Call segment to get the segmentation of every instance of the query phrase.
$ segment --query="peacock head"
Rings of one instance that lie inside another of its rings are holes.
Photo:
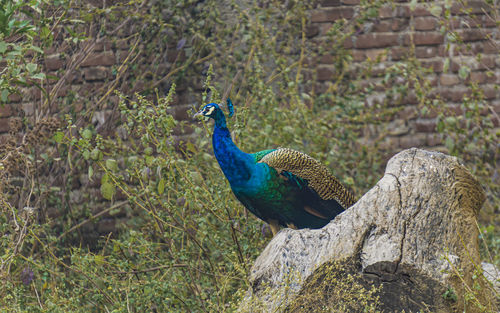
[[[197,116],[206,116],[211,118],[216,119],[218,115],[220,115],[222,112],[218,104],[214,103],[210,103],[210,104],[205,105],[200,111],[195,114],[195,118]]]
[[[213,119],[217,122],[225,122],[225,117],[223,112],[221,108],[218,104],[214,103],[210,103],[206,105],[201,109],[201,110],[194,115],[194,117],[201,116],[205,116]],[[234,108],[232,103],[230,99],[228,97],[227,102],[227,107],[229,111],[229,115],[227,116],[231,117],[234,113]]]

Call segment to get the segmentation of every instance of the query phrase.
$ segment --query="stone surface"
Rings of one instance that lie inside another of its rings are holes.
[[[240,311],[273,311],[312,312],[318,309],[311,302],[315,291],[324,292],[322,305],[330,307],[336,303],[327,300],[335,296],[335,287],[325,288],[324,282],[332,270],[339,272],[338,277],[359,277],[359,285],[379,287],[380,304],[378,308],[385,312],[418,312],[451,312],[464,310],[464,301],[454,301],[442,296],[451,289],[459,298],[463,300],[464,282],[470,286],[475,282],[484,285],[477,297],[484,302],[492,301],[491,290],[485,287],[485,281],[473,281],[474,264],[480,264],[478,249],[478,232],[475,220],[485,198],[484,192],[477,181],[455,158],[436,152],[430,152],[413,148],[399,153],[388,162],[385,174],[380,181],[355,204],[322,229],[316,230],[281,230],[273,239],[258,258],[252,268],[250,276],[251,287],[240,307]],[[456,274],[458,269],[464,276],[459,279]],[[475,312],[474,307],[468,307],[466,312]],[[340,268],[331,264],[341,264]]]

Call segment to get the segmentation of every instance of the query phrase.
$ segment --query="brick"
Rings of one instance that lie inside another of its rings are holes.
[[[0,104],[0,117],[4,118],[6,117],[10,117],[12,114],[12,110],[10,105],[8,104]]]
[[[488,100],[499,98],[500,92],[498,86],[484,86],[483,88],[482,86],[483,96],[484,98]]]
[[[428,134],[426,140],[426,144],[431,147],[438,146],[443,144],[442,135],[440,134]]]
[[[345,7],[339,7],[339,8],[323,10],[317,10],[311,13],[311,20],[313,23],[316,22],[332,22],[337,20],[343,18],[349,19],[353,17],[354,13],[354,9],[353,8]]]
[[[408,134],[410,132],[410,128],[407,124],[404,119],[400,119],[396,120],[390,121],[387,127],[389,131],[388,135],[393,136],[400,136]]]
[[[58,70],[64,67],[64,60],[60,59],[59,55],[55,55],[45,58],[45,66],[47,70],[51,71]]]
[[[313,37],[319,34],[319,29],[318,25],[312,24],[314,25],[308,25],[306,28],[306,37],[309,38]]]
[[[104,67],[92,67],[84,69],[84,77],[86,81],[90,81],[103,80],[108,77],[108,69]]]
[[[475,14],[479,14],[485,12],[491,12],[492,8],[490,4],[489,6],[485,1],[467,1],[465,7],[462,3],[458,2],[453,2],[453,3],[451,7],[451,12],[453,15],[470,14],[470,13]]]
[[[415,30],[420,31],[424,31],[435,30],[438,25],[437,19],[434,17],[416,17],[414,20],[415,25],[414,23]]]
[[[95,44],[94,51],[98,52],[106,50],[111,50],[112,46],[112,42],[109,40],[104,40]]]
[[[0,133],[4,133],[9,131],[10,129],[9,123],[9,119],[7,118],[0,118]]]
[[[488,70],[495,67],[495,56],[483,56],[479,62],[478,62],[476,57],[461,57],[453,58],[450,63],[450,71],[457,72],[463,65],[468,66],[472,70]]]
[[[427,138],[426,134],[418,133],[416,134],[411,134],[400,138],[399,145],[400,148],[405,149],[413,147],[420,147],[424,146],[427,142]]]
[[[419,45],[436,45],[443,44],[444,40],[444,36],[441,34],[437,32],[416,32],[412,34],[413,39],[413,43],[418,46]],[[411,43],[411,38],[410,34],[406,34],[404,37],[404,44],[406,45],[410,45]]]
[[[409,91],[407,95],[401,100],[401,103],[406,104],[404,105],[412,104],[414,105],[419,103],[419,101],[416,95],[413,91]]]
[[[30,95],[32,100],[37,100],[41,99],[42,95],[43,95],[41,90],[37,88],[34,87],[30,89],[29,94]]]
[[[449,46],[453,48],[449,50],[447,45],[440,45],[438,48],[438,55],[447,57],[452,56],[474,56],[480,53],[482,53],[483,49],[483,42],[473,42],[466,45],[457,45]]]
[[[35,104],[32,102],[28,102],[26,103],[22,103],[22,108],[25,114],[25,115],[30,116],[34,114],[35,110]]]
[[[400,60],[407,56],[408,52],[409,52],[408,48],[402,47],[393,47],[392,49],[391,47],[390,53],[391,59],[394,61]]]
[[[482,24],[480,24],[484,27],[493,28],[498,26],[497,22],[498,22],[494,15],[490,15],[488,16],[484,16],[484,20]]]
[[[7,133],[0,133],[0,146],[7,144],[7,142],[11,141],[12,139],[12,137]]]
[[[371,49],[365,51],[366,58],[370,58],[371,60],[375,60],[380,57],[380,61],[382,61],[382,62],[387,60],[387,54],[385,49]]]
[[[463,29],[457,31],[458,36],[465,42],[469,42],[485,40],[488,33],[483,31],[479,29]]]
[[[110,66],[115,64],[115,56],[113,52],[111,51],[106,51],[108,52],[95,53],[91,54],[82,62],[80,66],[82,67],[101,66]]]
[[[500,114],[500,101],[492,101],[491,103],[493,108],[495,112],[495,113]]]
[[[457,87],[452,89],[450,88],[443,89],[439,90],[439,93],[442,98],[447,101],[456,102],[462,102],[463,98],[466,96],[470,95],[470,90],[465,87]]]
[[[446,86],[451,86],[456,85],[460,83],[460,80],[458,76],[451,74],[441,74],[440,78],[439,80],[441,85]]]
[[[335,62],[335,57],[330,54],[325,54],[319,58],[319,63],[322,64],[334,64]],[[353,52],[354,54],[354,51]]]
[[[346,39],[342,44],[343,44],[343,48],[348,49],[352,49],[354,46],[354,38],[352,37],[350,37]]]
[[[497,128],[500,126],[500,119],[495,116],[491,116],[489,117],[494,127]]]
[[[498,50],[497,45],[490,40],[489,40],[485,42],[484,43],[482,47],[483,47],[483,53],[488,54],[494,54],[498,53]]]
[[[341,2],[340,0],[324,0],[322,1],[321,2],[321,6],[324,7],[340,6]]]
[[[397,113],[397,118],[399,119],[403,119],[410,120],[416,118],[418,114],[417,109],[415,106],[405,106],[402,110]]]
[[[66,78],[68,83],[73,84],[77,83],[81,83],[83,80],[82,74],[81,71],[77,70],[73,70],[72,72],[67,74]]]
[[[467,80],[467,82],[471,82],[479,84],[482,84],[486,82],[488,78],[486,74],[487,73],[480,71],[482,72],[471,72]]]
[[[318,28],[320,37],[321,36],[327,36],[327,33],[331,30],[332,26],[332,23],[316,23],[312,25],[316,25]],[[320,39],[319,43],[323,44],[323,40],[321,39]]]
[[[394,31],[400,31],[405,30],[408,28],[409,24],[409,19],[403,18],[395,18],[391,20],[391,30]]]
[[[383,141],[379,143],[379,149],[383,150],[387,150],[392,151],[396,149],[399,145],[399,137],[392,137],[386,136],[383,140]],[[391,153],[391,156],[388,156],[388,160],[392,155]]]
[[[373,32],[387,32],[392,31],[392,24],[393,24],[392,20],[384,20],[376,22],[373,26]]]
[[[118,39],[115,43],[115,45],[116,49],[121,50],[125,50],[125,52],[129,52],[128,51],[130,47],[130,44],[128,40],[126,39]]]
[[[318,81],[325,81],[333,79],[335,76],[335,67],[331,66],[321,65],[317,67],[317,77]]]
[[[420,16],[430,16],[432,15],[428,9],[428,6],[424,4],[417,4],[414,10],[410,12],[411,14],[412,15],[417,17]],[[410,9],[409,6],[407,6],[404,8],[408,10]]]
[[[407,17],[414,16],[412,17],[427,16],[431,16],[431,14],[429,10],[428,9],[426,4],[417,4],[414,9],[415,10],[411,10],[409,5],[401,5],[397,6],[395,16],[402,17]]]
[[[21,95],[18,93],[17,92],[10,94],[8,97],[8,102],[11,103],[17,103],[21,101],[22,99]]]
[[[434,74],[428,75],[424,78],[429,82],[430,86],[435,87],[437,87],[438,83],[438,79],[437,75]]]
[[[358,62],[362,62],[366,60],[366,57],[365,50],[352,50],[353,61]]]
[[[417,132],[430,133],[435,132],[437,123],[435,119],[417,119],[415,123],[415,128]]]
[[[443,59],[433,60],[422,59],[421,62],[422,67],[428,68],[432,69],[435,73],[439,73],[443,71]]]
[[[392,6],[393,5],[388,4],[387,5],[383,5],[379,10],[379,17],[383,19],[391,18],[394,17],[396,12]]]
[[[382,48],[387,47],[394,46],[398,44],[398,34],[391,33],[387,34],[370,33],[372,34],[366,34],[360,35],[355,38],[355,48]]]
[[[341,0],[342,4],[347,5],[357,5],[361,3],[361,1],[359,0],[342,0],[342,2]]]
[[[434,57],[438,55],[438,48],[434,46],[430,46],[432,47],[416,47],[415,50],[415,54],[417,58],[429,58]]]

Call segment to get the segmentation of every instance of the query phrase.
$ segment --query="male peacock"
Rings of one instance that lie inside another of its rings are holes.
[[[353,195],[319,162],[307,155],[291,149],[283,148],[266,150],[251,154],[243,152],[234,144],[226,124],[225,116],[218,104],[211,103],[204,106],[195,116],[203,115],[214,119],[215,123],[212,141],[215,156],[233,191],[238,200],[251,212],[270,225],[274,236],[279,229],[279,225],[297,229],[306,228],[320,228],[324,226],[337,215],[355,203]],[[231,116],[233,112],[232,102],[227,98],[227,105]]]

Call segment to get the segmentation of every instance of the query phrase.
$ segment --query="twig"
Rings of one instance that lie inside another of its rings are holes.
[[[68,230],[63,233],[58,237],[57,236],[57,240],[59,240],[63,237],[69,233],[93,220],[98,217],[108,212],[125,204],[129,202],[127,201],[122,201],[106,209],[87,219],[72,227]]]
[[[174,264],[172,265],[164,265],[150,268],[141,270],[125,271],[109,271],[109,273],[120,274],[135,274],[148,272],[155,271],[165,268],[181,268],[189,266],[186,264]]]
[[[225,91],[221,100],[224,104],[225,102],[225,101],[228,97],[233,87],[233,86],[241,74],[241,70],[238,70],[238,71],[233,78],[230,84],[225,90]]]
[[[38,301],[38,303],[41,309],[44,310],[44,309],[41,302],[36,286],[34,282],[35,281],[32,281],[33,287],[35,291],[36,296]]]

